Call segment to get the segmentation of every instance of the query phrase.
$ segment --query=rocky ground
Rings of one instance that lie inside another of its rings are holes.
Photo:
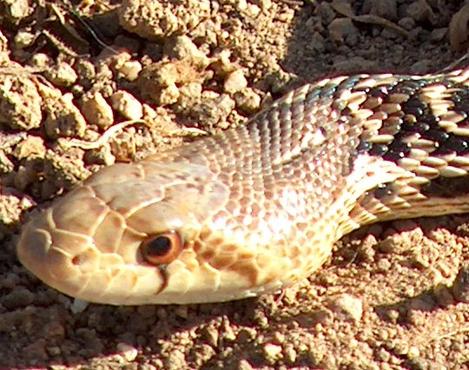
[[[94,304],[85,308],[39,282],[20,265],[15,256],[15,245],[22,222],[36,206],[42,207],[99,168],[120,161],[133,160],[204,133],[212,133],[245,122],[249,116],[292,87],[330,73],[371,72],[433,72],[449,66],[465,53],[469,37],[469,7],[462,1],[426,0],[331,1],[263,0],[159,0],[18,1],[0,0],[0,257],[0,368],[166,369],[203,368],[430,369],[459,369],[469,366],[469,311],[467,281],[469,258],[469,217],[457,216],[390,222],[365,228],[341,240],[327,265],[307,281],[279,294],[231,303],[179,306],[114,307]]]

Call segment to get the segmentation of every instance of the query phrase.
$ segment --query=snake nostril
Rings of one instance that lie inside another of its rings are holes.
[[[78,265],[82,264],[83,260],[81,257],[82,256],[76,255],[78,256],[74,256],[71,260],[71,263],[74,265],[78,266]]]

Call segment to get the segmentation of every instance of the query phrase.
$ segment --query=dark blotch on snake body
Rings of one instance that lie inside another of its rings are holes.
[[[374,190],[374,196],[379,199],[384,197],[389,196],[393,194],[392,184],[388,183],[380,185]]]
[[[453,198],[469,194],[469,175],[453,178],[445,177],[441,176],[433,180],[429,184],[423,185],[420,191],[424,195],[430,197]]]
[[[459,113],[464,113],[465,116],[467,111],[469,111],[469,93],[468,89],[462,89],[453,93],[451,98],[454,103],[454,107],[453,109]]]
[[[438,148],[431,154],[435,156],[455,153],[458,155],[463,155],[469,153],[469,138],[456,137],[455,135],[450,134],[450,137],[444,142],[440,144]]]

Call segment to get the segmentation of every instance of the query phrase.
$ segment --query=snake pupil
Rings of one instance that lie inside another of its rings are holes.
[[[147,255],[156,257],[159,256],[163,256],[167,254],[171,249],[172,242],[170,238],[166,236],[159,236],[147,243],[147,247],[146,249]]]
[[[168,231],[160,234],[155,235],[143,242],[141,246],[141,253],[143,258],[149,263],[156,266],[162,266],[171,263],[181,252],[184,246],[183,238],[175,231]]]

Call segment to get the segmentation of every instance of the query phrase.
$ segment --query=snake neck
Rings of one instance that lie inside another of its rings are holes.
[[[305,243],[313,245],[315,255],[328,255],[331,243],[352,230],[369,223],[393,219],[462,212],[468,212],[469,130],[469,99],[468,88],[469,69],[443,74],[420,76],[398,75],[357,75],[328,79],[296,89],[251,119],[247,125],[193,143],[171,154],[168,160],[195,163],[207,167],[213,175],[229,192],[226,202],[214,205],[208,216],[212,225],[223,225],[223,233],[237,242],[255,247],[274,245],[286,255],[294,253],[295,245],[301,245],[303,255],[312,254]],[[300,238],[298,230],[303,230],[309,241]]]

